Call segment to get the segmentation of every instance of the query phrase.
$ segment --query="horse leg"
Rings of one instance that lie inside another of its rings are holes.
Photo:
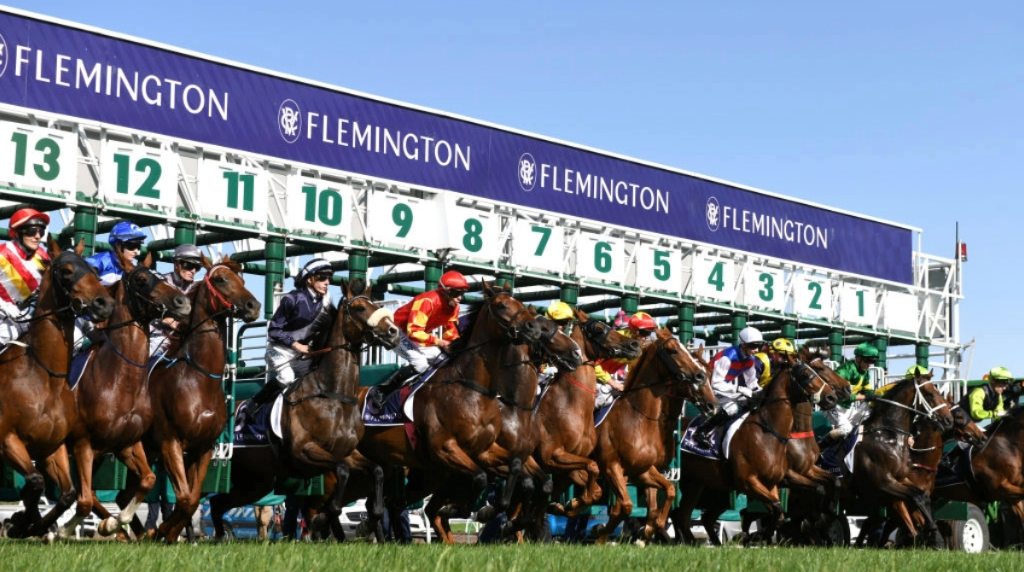
[[[453,471],[467,476],[472,479],[472,490],[475,496],[483,491],[487,484],[487,476],[483,469],[461,448],[453,437],[444,442],[441,446],[434,449],[439,460],[447,467]],[[496,468],[502,464],[500,459],[496,458],[493,454],[489,456],[485,454],[481,457],[492,463],[489,467]],[[498,447],[499,450],[504,451],[504,449]]]
[[[74,537],[76,528],[92,513],[94,495],[92,487],[92,476],[95,452],[88,438],[76,439],[74,446],[74,453],[76,461],[76,471],[79,478],[79,487],[76,513],[61,529],[59,533],[61,537],[69,538]],[[100,531],[105,537],[110,533],[103,533],[101,527]]]
[[[138,476],[138,482],[133,495],[126,506],[121,510],[115,523],[108,516],[100,523],[99,532],[104,535],[112,534],[117,528],[122,528],[131,523],[137,510],[156,482],[156,477],[149,465],[142,444],[139,442],[120,451],[117,456],[126,466],[130,472]]]
[[[686,544],[691,545],[696,545],[696,540],[691,530],[692,524],[692,514],[700,498],[701,493],[704,487],[700,483],[680,481],[681,495],[681,499],[679,507],[671,511],[671,516],[677,539]]]
[[[748,496],[753,496],[763,501],[769,512],[768,518],[763,519],[766,525],[764,537],[770,542],[773,534],[781,523],[784,517],[780,500],[778,494],[778,489],[776,485],[769,489],[759,481],[757,475],[751,475],[744,481],[746,488],[745,492]]]
[[[212,455],[212,449],[205,450],[198,459],[192,460],[186,464],[183,458],[180,444],[175,438],[163,443],[163,456],[168,474],[174,488],[177,501],[170,517],[158,527],[158,533],[169,545],[177,542],[178,537],[192,517],[198,506],[202,483],[204,477]]]
[[[597,544],[606,544],[610,536],[621,522],[631,516],[633,505],[628,492],[626,478],[620,464],[616,461],[610,464],[606,469],[605,473],[616,496],[616,503],[608,507],[609,521],[605,524],[594,527],[598,537]]]
[[[335,473],[337,480],[334,492],[328,501],[324,506],[324,512],[328,520],[333,535],[341,542],[345,539],[343,530],[340,524],[339,518],[344,507],[344,492],[352,470],[346,462],[340,460],[335,467]],[[380,505],[375,503],[374,510],[380,511]],[[383,470],[380,468],[380,477],[383,481]],[[375,496],[375,501],[380,501],[381,499]]]
[[[428,519],[435,529],[442,542],[446,544],[454,544],[454,537],[447,520],[441,517],[439,512],[442,507],[442,501],[439,495],[435,494],[428,503],[424,511]]]
[[[36,535],[42,536],[48,532],[49,528],[55,524],[58,518],[64,514],[75,502],[77,494],[71,478],[69,458],[66,447],[62,444],[55,452],[44,460],[44,472],[57,486],[61,492],[56,504],[42,519],[35,527]]]
[[[555,472],[572,471],[585,471],[586,477],[586,483],[582,493],[573,498],[564,510],[565,516],[571,517],[575,516],[601,498],[602,491],[598,483],[600,473],[597,463],[591,459],[573,454],[559,448],[553,452],[548,466]]]
[[[675,488],[653,465],[647,471],[636,478],[637,482],[647,487],[648,513],[644,532],[645,540],[649,542],[656,533],[664,532],[668,514],[668,509],[674,501],[676,493]],[[658,490],[666,493],[666,501],[662,504],[658,503]]]

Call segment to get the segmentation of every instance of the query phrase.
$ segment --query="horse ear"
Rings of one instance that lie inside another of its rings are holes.
[[[142,266],[152,269],[154,266],[154,259],[152,251],[148,251],[145,258],[142,262]]]
[[[205,256],[205,253],[201,252],[201,261],[204,268],[204,269],[209,270],[213,265],[209,259]]]
[[[511,284],[507,281],[506,280],[503,284],[502,290],[505,292],[511,292],[512,288]]]
[[[362,278],[354,278],[349,281],[345,290],[347,297],[354,297],[362,294],[367,290],[366,280]]]
[[[85,249],[85,243],[84,239],[80,239],[75,247],[74,251],[77,255],[81,256]],[[55,254],[60,253],[60,248],[57,242],[51,237],[51,251]]]
[[[483,292],[484,298],[490,298],[494,296],[494,291],[491,285],[486,282],[482,283],[483,288]]]

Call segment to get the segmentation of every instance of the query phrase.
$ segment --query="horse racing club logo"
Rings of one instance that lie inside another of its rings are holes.
[[[721,211],[719,202],[716,197],[711,196],[707,201],[706,206],[706,221],[709,228],[712,232],[716,232],[719,228],[721,220]]]
[[[536,182],[536,161],[530,153],[523,153],[519,159],[518,164],[518,171],[519,183],[522,189],[527,192],[532,191]]]
[[[286,99],[281,103],[277,117],[280,134],[287,143],[293,143],[299,138],[301,130],[301,113],[298,104],[290,99]]]
[[[6,41],[2,34],[0,34],[0,78],[5,74],[8,57],[8,46]]]

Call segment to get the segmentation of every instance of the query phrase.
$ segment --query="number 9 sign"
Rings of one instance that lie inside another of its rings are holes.
[[[446,241],[445,230],[445,223],[437,203],[431,199],[424,199],[373,190],[369,196],[367,217],[371,222],[368,226],[374,240],[406,248],[417,248],[434,249],[445,246]]]

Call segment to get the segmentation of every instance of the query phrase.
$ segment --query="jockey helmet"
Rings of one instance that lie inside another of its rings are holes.
[[[305,284],[310,276],[321,274],[333,274],[333,269],[330,262],[322,258],[313,258],[307,262],[294,278],[294,282],[296,286],[301,286]]]
[[[764,340],[761,332],[757,328],[751,327],[746,327],[739,332],[739,342],[744,345],[757,344],[763,344]]]
[[[913,379],[917,377],[923,375],[927,375],[928,371],[926,367],[915,364],[908,369],[905,376],[905,379]]]
[[[628,327],[628,318],[626,312],[620,309],[614,321],[614,327],[619,329]]]
[[[24,208],[15,212],[12,216],[9,223],[9,236],[13,238],[17,229],[24,226],[41,226],[45,229],[48,225],[50,221],[49,215],[31,208]]]
[[[202,254],[199,248],[191,244],[183,244],[176,247],[173,252],[172,259],[174,262],[185,260],[197,262],[201,262],[202,258]]]
[[[646,330],[652,331],[657,327],[653,318],[648,314],[644,312],[636,312],[629,320],[628,325],[629,329],[635,332],[637,331]]]
[[[994,382],[999,382],[1003,384],[1010,384],[1013,380],[1013,374],[1005,367],[998,366],[991,369],[988,375],[990,385]]]
[[[121,221],[114,226],[109,235],[108,240],[109,244],[113,245],[120,242],[138,241],[142,241],[146,239],[146,235],[139,226],[134,223],[127,221]]]
[[[443,274],[438,283],[446,290],[453,290],[466,291],[469,289],[469,285],[465,277],[460,272],[452,270]]]
[[[796,353],[795,347],[791,341],[785,338],[778,338],[772,342],[771,346],[774,351],[781,354],[791,355]]]
[[[854,354],[856,357],[869,358],[873,358],[877,359],[879,356],[879,351],[876,346],[867,342],[863,342],[856,347]]]
[[[559,301],[549,305],[545,313],[547,318],[553,321],[558,321],[569,320],[573,318],[574,314],[571,307],[566,302]]]

